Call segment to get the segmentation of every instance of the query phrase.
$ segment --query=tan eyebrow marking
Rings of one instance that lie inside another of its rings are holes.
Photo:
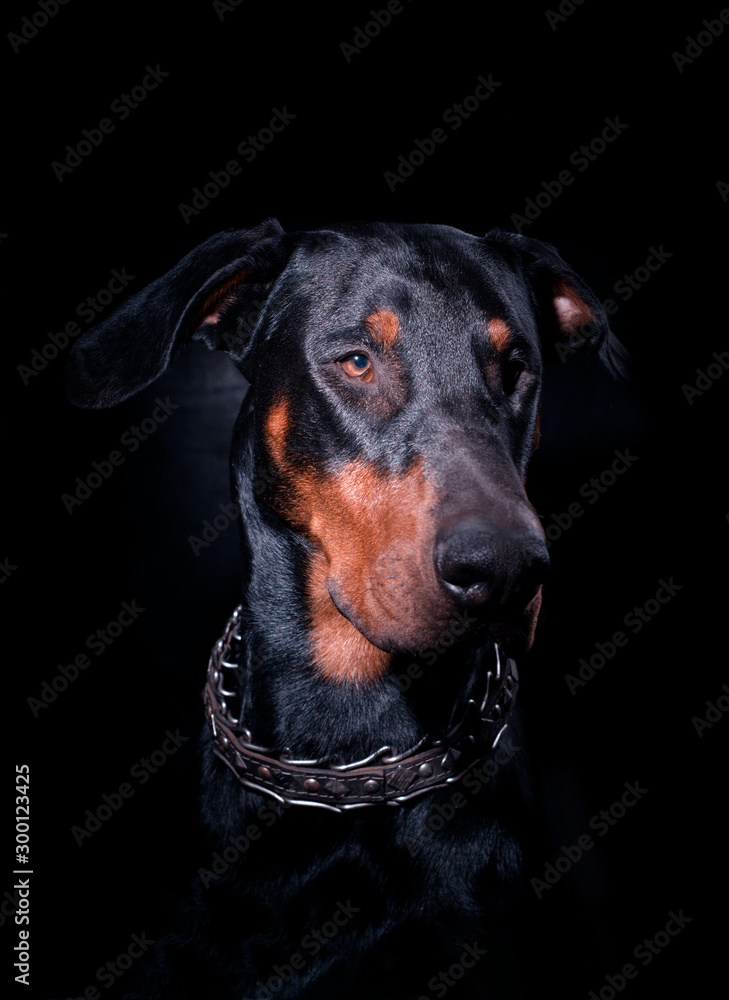
[[[490,338],[495,350],[500,353],[505,349],[511,337],[511,332],[508,326],[504,320],[497,318],[492,318],[489,322],[488,327]]]
[[[372,336],[383,348],[391,348],[397,340],[400,332],[398,316],[389,310],[383,309],[373,313],[365,319],[365,325]]]

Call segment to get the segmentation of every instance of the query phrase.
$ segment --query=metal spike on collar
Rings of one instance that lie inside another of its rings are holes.
[[[223,635],[211,652],[203,696],[214,742],[214,751],[245,787],[283,803],[314,806],[338,812],[376,805],[401,805],[429,792],[455,783],[493,751],[506,728],[518,689],[517,665],[495,646],[495,669],[486,672],[481,700],[469,699],[464,706],[461,718],[443,739],[434,739],[426,735],[412,747],[395,755],[390,746],[384,746],[360,760],[343,764],[332,764],[328,758],[296,760],[284,749],[266,748],[254,743],[251,732],[232,714],[226,699],[234,694],[227,687],[231,671],[240,669],[236,654],[241,638],[239,630],[242,607],[238,606],[228,620]]]

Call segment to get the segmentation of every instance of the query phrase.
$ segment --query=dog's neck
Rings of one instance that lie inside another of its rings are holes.
[[[400,804],[457,781],[492,752],[506,729],[518,686],[517,666],[494,645],[488,670],[485,663],[469,677],[469,683],[446,726],[425,735],[402,751],[397,748],[403,733],[402,726],[392,738],[352,760],[352,739],[343,744],[325,740],[324,720],[314,717],[316,735],[308,752],[295,749],[306,744],[284,737],[272,746],[262,746],[249,725],[252,663],[240,605],[228,620],[224,633],[211,654],[204,697],[216,755],[233,771],[244,786],[284,802],[316,805],[337,811],[387,803]],[[334,715],[339,724],[350,727],[351,719]],[[381,692],[371,692],[371,701],[376,702]]]

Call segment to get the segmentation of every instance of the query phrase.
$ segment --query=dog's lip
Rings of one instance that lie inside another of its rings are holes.
[[[337,612],[371,644],[381,650],[393,654],[401,654],[418,655],[423,649],[436,648],[443,645],[446,650],[458,645],[467,646],[481,643],[487,639],[504,647],[505,651],[512,653],[521,652],[525,648],[526,640],[521,622],[508,622],[474,618],[467,629],[457,637],[455,642],[451,640],[444,644],[448,630],[442,636],[424,641],[421,648],[414,650],[404,650],[396,640],[383,641],[383,636],[373,637],[369,629],[363,625],[360,618],[348,603],[343,600],[334,581],[328,580],[326,586],[333,605]]]
[[[383,645],[381,641],[376,641],[368,634],[368,630],[362,626],[358,616],[349,609],[345,610],[345,604],[339,596],[337,590],[336,584],[332,580],[328,580],[326,584],[328,593],[337,612],[370,643],[385,652],[391,653],[398,652],[392,645]]]

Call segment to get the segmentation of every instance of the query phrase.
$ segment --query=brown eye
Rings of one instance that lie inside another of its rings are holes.
[[[520,378],[526,367],[524,363],[518,358],[513,358],[502,366],[502,382],[504,390],[507,395],[512,395],[516,388]]]
[[[372,363],[366,355],[357,353],[349,356],[340,362],[342,368],[348,376],[359,379],[366,382],[370,380],[374,373]]]

